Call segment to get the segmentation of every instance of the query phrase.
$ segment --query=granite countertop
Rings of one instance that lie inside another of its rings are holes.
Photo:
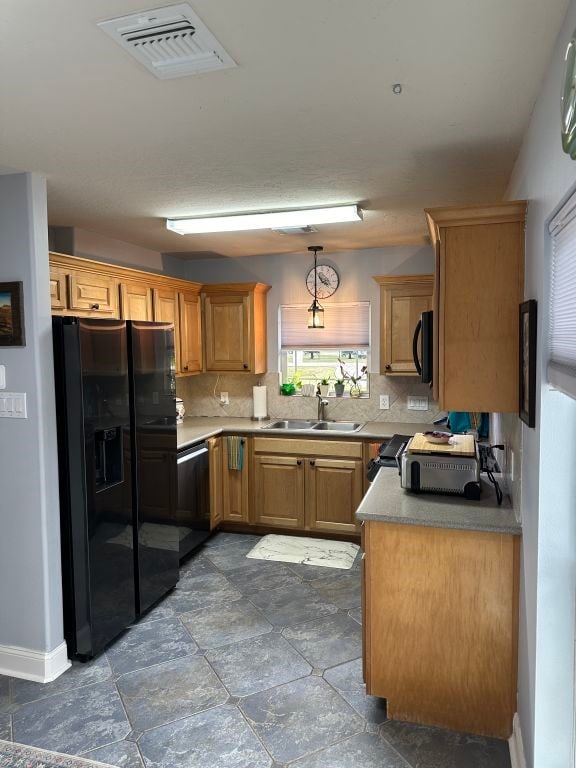
[[[420,423],[380,422],[367,422],[358,432],[344,432],[332,431],[328,433],[309,430],[276,430],[262,429],[268,424],[277,420],[276,418],[263,422],[255,422],[248,418],[204,417],[186,417],[183,424],[177,426],[177,437],[179,450],[207,438],[224,433],[247,434],[257,434],[275,436],[282,435],[286,436],[319,439],[383,440],[397,434],[412,435],[430,428],[430,424]]]
[[[412,525],[480,531],[521,535],[521,525],[517,521],[506,495],[501,506],[498,506],[493,486],[482,475],[481,480],[482,489],[480,501],[472,501],[456,496],[428,494],[415,494],[401,488],[399,475],[395,468],[384,467],[380,469],[370,488],[364,497],[356,513],[358,518],[363,521],[408,524]]]

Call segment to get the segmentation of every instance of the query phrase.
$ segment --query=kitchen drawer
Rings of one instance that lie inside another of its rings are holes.
[[[313,456],[340,457],[361,459],[363,454],[363,444],[359,442],[338,441],[318,439],[308,439],[286,438],[254,437],[254,452],[270,454],[295,454],[301,456]]]

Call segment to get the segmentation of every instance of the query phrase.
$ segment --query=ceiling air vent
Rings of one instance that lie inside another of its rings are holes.
[[[188,4],[178,4],[100,22],[98,26],[108,34],[158,78],[166,79],[227,68],[235,67],[236,63],[227,53]]]

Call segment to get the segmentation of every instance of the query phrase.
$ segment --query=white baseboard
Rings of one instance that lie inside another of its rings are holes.
[[[17,647],[0,645],[0,675],[4,675],[44,683],[51,682],[62,674],[71,665],[67,655],[67,647],[65,641],[51,652],[41,652]]]
[[[509,747],[511,763],[512,768],[527,768],[527,765],[525,757],[521,729],[519,716],[517,712],[513,719],[513,731],[511,736],[509,739]]]

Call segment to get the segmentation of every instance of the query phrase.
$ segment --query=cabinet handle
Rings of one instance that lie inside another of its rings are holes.
[[[184,366],[183,365],[183,370],[187,371],[188,369],[188,365]]]
[[[243,365],[243,369],[246,370],[249,368],[248,364],[244,363]]]
[[[316,464],[315,460],[310,460],[310,466],[315,466],[315,462]]]
[[[97,303],[93,303],[90,308],[93,310],[98,310],[100,307],[101,306]]]
[[[297,459],[297,465],[300,466],[302,465],[302,461],[301,459]]]
[[[390,364],[386,364],[385,366],[385,370],[391,370],[391,366]]]

